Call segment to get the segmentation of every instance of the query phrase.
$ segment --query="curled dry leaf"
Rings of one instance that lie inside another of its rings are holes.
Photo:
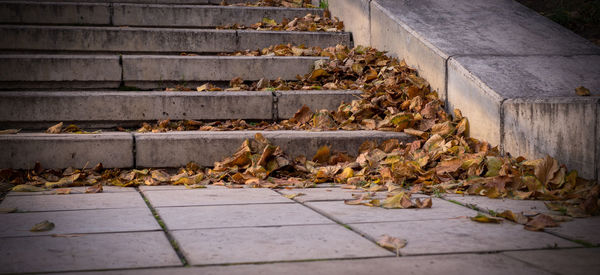
[[[498,218],[483,214],[480,213],[474,217],[470,217],[471,220],[474,221],[482,223],[500,223],[504,220],[502,218]]]
[[[85,193],[99,193],[103,192],[103,188],[102,183],[99,183],[92,186],[86,188]]]
[[[55,224],[47,220],[45,220],[35,225],[29,230],[32,232],[43,232],[52,230],[55,226]]]
[[[4,130],[0,130],[0,135],[9,134],[16,134],[20,132],[22,130],[20,129],[6,129]]]
[[[578,96],[590,96],[591,94],[589,89],[588,89],[583,86],[580,86],[576,88],[575,91]]]
[[[384,234],[380,238],[377,242],[377,244],[384,248],[389,249],[395,252],[397,256],[399,256],[399,252],[401,248],[404,248],[407,244],[407,240],[403,239],[401,239]]]
[[[547,227],[555,227],[559,226],[557,222],[551,217],[547,215],[543,214],[538,214],[528,222],[524,225],[526,230],[535,231],[542,231]]]

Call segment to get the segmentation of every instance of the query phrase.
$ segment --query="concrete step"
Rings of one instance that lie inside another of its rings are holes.
[[[178,27],[212,27],[235,23],[249,25],[259,22],[265,17],[273,19],[279,22],[284,18],[292,19],[296,17],[302,17],[309,13],[314,14],[323,14],[323,9],[289,8],[285,9],[274,7],[242,7],[194,5],[142,4],[118,3],[87,3],[11,1],[2,1],[0,5],[0,23],[17,24],[81,25],[145,26]]]
[[[5,39],[0,40],[0,50],[24,50],[73,51],[124,52],[148,53],[152,52],[171,53],[211,53],[230,52],[249,49],[261,49],[270,45],[287,44],[326,47],[338,44],[350,45],[350,34],[341,32],[293,32],[277,31],[225,30],[177,28],[108,27],[72,26],[0,25],[0,36]]]
[[[121,82],[128,86],[133,86],[141,88],[163,88],[176,83],[197,84],[208,81],[228,81],[236,77],[240,77],[245,80],[258,80],[262,78],[273,79],[280,77],[285,80],[295,80],[296,75],[302,75],[309,73],[315,61],[325,57],[286,57],[264,56],[257,57],[237,56],[188,56],[166,55],[123,55],[123,56],[104,54],[99,55],[91,54],[68,55],[62,54],[2,54],[0,58],[0,63],[4,64],[0,69],[0,79],[1,89],[54,88],[118,88]]]
[[[359,145],[367,140],[382,141],[393,138],[405,142],[413,141],[413,137],[403,133],[374,131],[327,131],[319,132],[297,131],[236,131],[210,132],[191,131],[185,132],[151,133],[119,133],[109,132],[98,134],[58,134],[24,133],[12,135],[0,135],[0,168],[32,168],[37,160],[43,167],[56,168],[92,166],[100,162],[106,167],[179,167],[193,160],[203,166],[212,166],[215,161],[219,161],[233,154],[245,139],[249,139],[259,132],[274,144],[282,147],[288,156],[293,157],[300,155],[312,157],[321,146],[328,145],[335,151],[343,151],[356,156]]]
[[[18,2],[62,2],[93,3],[107,3],[111,4],[116,3],[131,3],[154,4],[161,4],[180,5],[184,4],[189,5],[220,5],[222,2],[222,0],[27,0]],[[234,4],[250,2],[257,2],[254,0],[226,0],[226,4]]]
[[[84,128],[105,128],[119,126],[139,126],[142,121],[153,121],[166,119],[177,120],[224,120],[228,119],[271,120],[288,119],[305,104],[313,110],[327,109],[335,110],[342,101],[349,102],[359,96],[361,91],[279,91],[201,92],[175,92],[153,91],[149,92],[91,91],[22,91],[0,92],[0,128],[45,129],[59,122],[72,123]]]

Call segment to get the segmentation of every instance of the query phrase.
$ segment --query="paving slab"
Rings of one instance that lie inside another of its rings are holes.
[[[169,230],[194,229],[222,228],[239,227],[256,227],[298,225],[327,224],[332,224],[334,222],[319,214],[299,204],[253,204],[249,205],[196,206],[190,207],[157,207],[156,209]]]
[[[401,255],[414,255],[448,253],[475,252],[491,252],[509,250],[538,249],[544,249],[558,247],[564,248],[573,247],[580,247],[580,245],[543,232],[534,232],[523,229],[522,225],[506,222],[499,224],[479,223],[472,221],[468,217],[438,220],[395,222],[348,224],[356,230],[376,240],[385,234],[402,239],[407,239],[408,245],[400,250]]]
[[[123,79],[126,85],[142,88],[150,88],[160,86],[160,82],[190,82],[194,83],[205,81],[229,81],[235,77],[239,77],[246,81],[257,80],[262,78],[273,79],[280,77],[285,80],[296,80],[296,75],[303,75],[309,73],[317,60],[325,59],[321,57],[297,57],[283,56],[279,57],[269,56],[254,57],[250,56],[176,56],[154,55],[124,55],[123,60]]]
[[[192,265],[241,263],[283,261],[318,259],[330,259],[387,256],[392,255],[392,253],[359,236],[355,233],[339,225],[308,225],[304,226],[259,227],[243,228],[215,229],[187,230],[173,231],[172,234],[178,242],[183,253]]]
[[[342,102],[346,103],[350,103],[352,100],[359,99],[362,92],[355,90],[321,90],[317,91],[276,91],[275,94],[277,98],[277,115],[278,119],[290,119],[304,104],[313,111],[318,111],[323,109],[332,110],[336,110]]]
[[[359,205],[347,205],[340,201],[312,202],[307,202],[306,205],[327,216],[335,220],[346,224],[351,223],[390,222],[388,221],[413,221],[443,219],[449,219],[464,216],[475,216],[478,212],[440,199],[434,198],[432,204],[432,208],[426,209],[388,209],[377,207],[371,207]]]
[[[3,238],[0,248],[0,273],[35,272],[57,272],[89,270],[149,267],[180,266],[180,261],[163,232],[138,232],[132,233],[94,234],[66,237],[59,237],[43,236],[35,237]]]
[[[0,22],[5,23],[34,24],[73,24],[77,25],[84,24],[98,25],[105,24],[110,24],[110,7],[108,3],[64,3],[42,2],[8,1],[3,1],[0,5]]]
[[[191,27],[213,27],[236,23],[248,26],[260,22],[265,17],[281,22],[283,18],[292,19],[296,17],[304,17],[307,13],[323,15],[323,9],[294,8],[264,7],[245,7],[194,5],[143,4],[126,4],[116,3],[112,5],[114,10],[113,19],[113,24],[119,26],[168,26]]]
[[[335,187],[331,188],[326,187],[322,188],[315,188],[293,189],[283,189],[278,191],[281,193],[287,195],[302,194],[295,197],[293,199],[299,202],[322,201],[337,201],[353,199],[371,193],[360,189],[356,190],[339,188]],[[384,199],[386,196],[387,192],[377,192],[373,198]]]
[[[50,212],[16,213],[4,214],[0,215],[0,237],[37,236],[45,235],[64,234],[103,233],[162,230],[148,208],[132,208],[130,209],[117,209],[85,210]],[[47,220],[55,224],[55,228],[53,230],[41,232],[30,232],[31,227],[45,220]]]
[[[37,161],[45,168],[87,167],[102,163],[105,168],[122,167],[133,167],[133,138],[131,134],[118,132],[107,132],[99,134],[56,134],[34,133],[22,133],[11,135],[0,135],[0,167],[7,168],[32,168]]]
[[[260,133],[273,144],[279,146],[289,156],[293,158],[300,155],[313,156],[321,146],[328,145],[334,151],[345,152],[351,155],[357,155],[359,146],[366,140],[380,142],[390,139],[397,139],[401,142],[410,142],[415,138],[404,133],[380,131],[322,131],[318,132],[304,131],[213,131],[209,132],[193,131],[186,132],[150,133],[134,133],[136,142],[136,164],[140,167],[179,167],[185,165],[190,161],[194,161],[202,166],[213,166],[215,161],[220,161],[236,152],[239,147],[245,139],[253,139],[256,133]]]
[[[23,196],[46,195],[56,195],[57,191],[54,189],[49,189],[49,190],[37,192],[16,192],[12,191],[7,194],[7,196]],[[137,192],[136,188],[129,187],[107,186],[103,186],[103,190],[102,193],[108,193],[129,192]],[[88,187],[68,187],[70,190],[70,194],[84,194]]]
[[[17,91],[13,92],[0,92],[0,118],[2,124],[32,122],[76,122],[78,126],[81,122],[92,123],[96,121],[108,121],[115,126],[126,122],[160,120],[164,119],[179,120],[191,119],[196,120],[253,119],[262,120],[271,120],[273,116],[273,95],[269,92],[255,92],[251,91],[237,92],[212,92],[208,93],[192,92],[175,92],[155,91],[151,92],[85,91],[74,92],[52,91]]]
[[[156,207],[191,206],[216,205],[245,204],[270,203],[291,203],[294,202],[280,195],[274,191],[269,189],[210,189],[175,190],[144,191],[144,194],[151,204]]]
[[[521,155],[530,158],[538,158],[550,154],[571,169],[577,169],[581,176],[592,179],[596,176],[597,163],[595,150],[597,137],[595,132],[596,114],[600,101],[600,94],[594,91],[600,91],[600,55],[578,55],[574,56],[465,56],[453,57],[448,63],[448,97],[450,109],[459,108],[465,116],[469,118],[472,136],[483,139],[495,145],[502,145],[505,150],[515,156]],[[593,91],[591,97],[583,97],[575,95],[575,87],[583,86]],[[563,146],[566,141],[578,146]]]
[[[578,241],[583,241],[593,245],[600,245],[600,236],[598,233],[600,229],[600,217],[590,217],[588,218],[579,218],[569,222],[564,222],[560,224],[560,227],[550,228],[545,229],[545,230],[554,234],[571,240]]]
[[[534,200],[525,200],[503,199],[492,199],[482,196],[454,196],[446,198],[448,200],[452,200],[460,203],[466,206],[472,205],[482,211],[493,211],[497,213],[500,213],[506,210],[510,210],[515,213],[526,212],[533,212],[549,214],[560,215],[560,212],[551,210],[546,207],[544,201]]]
[[[0,83],[2,83],[2,89],[21,88],[41,88],[45,87],[49,88],[66,87],[91,88],[118,88],[121,80],[121,68],[119,62],[119,56],[115,55],[78,55],[56,54],[0,54],[0,62],[5,65],[0,68]]]
[[[61,195],[35,196],[9,196],[5,197],[0,206],[4,208],[17,208],[17,211],[22,212],[54,211],[71,210],[106,209],[137,208],[146,208],[146,205],[139,193],[129,192],[121,192],[117,193],[101,193],[83,194]]]
[[[216,275],[220,274],[243,275],[272,274],[280,274],[301,275],[308,274],[323,275],[340,274],[355,275],[370,274],[374,272],[378,274],[394,274],[400,271],[404,274],[435,274],[444,275],[453,274],[476,275],[482,274],[495,275],[513,274],[517,275],[540,274],[553,274],[524,263],[502,255],[484,254],[463,254],[459,255],[439,255],[433,256],[393,257],[366,259],[338,260],[282,263],[239,265],[198,267],[132,270],[80,273],[76,274],[100,275],[123,274],[136,274],[140,272],[151,275],[158,274],[209,274]]]
[[[495,0],[473,1],[464,0],[454,1],[433,0],[416,1],[373,0],[371,4],[371,26],[370,31],[371,45],[381,50],[385,50],[406,60],[408,65],[416,68],[445,99],[445,62],[450,56],[463,55],[558,55],[598,54],[600,50],[597,46],[561,26],[518,3],[508,0],[499,1]],[[356,9],[361,4],[354,4]]]
[[[506,252],[502,254],[530,264],[555,274],[573,275],[584,274],[596,274],[600,273],[600,263],[597,258],[600,257],[600,248],[587,248],[585,249],[566,249],[554,250],[532,251],[524,251]]]

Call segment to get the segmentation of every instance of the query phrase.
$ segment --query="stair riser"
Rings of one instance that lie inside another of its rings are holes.
[[[0,40],[0,49],[7,50],[86,51],[109,52],[142,52],[179,53],[183,52],[192,53],[211,53],[230,52],[249,49],[258,49],[274,45],[290,43],[296,45],[327,47],[339,44],[350,45],[349,33],[303,32],[238,31],[230,30],[180,29],[158,28],[97,27],[49,26],[20,26],[6,25],[0,27],[0,37],[7,38]]]
[[[32,168],[37,160],[46,168],[58,168],[92,166],[98,163],[103,163],[104,167],[134,167],[134,162],[136,167],[182,167],[190,161],[194,161],[203,166],[213,166],[215,161],[220,161],[233,154],[245,139],[252,139],[257,131],[232,131],[230,132],[175,132],[152,134],[107,133],[86,135],[66,134],[21,134],[0,136],[0,168]],[[322,145],[329,145],[333,151],[344,151],[355,156],[359,147],[364,141],[371,140],[379,142],[393,138],[403,142],[411,142],[414,138],[403,133],[372,131],[348,131],[318,132],[296,131],[259,131],[272,143],[281,147],[288,156],[293,157],[304,155],[311,158]]]
[[[207,92],[203,93],[191,92],[105,92],[98,91],[80,92],[40,92],[0,92],[0,128],[45,129],[59,122],[72,123],[85,128],[103,128],[128,125],[139,126],[141,121],[152,121],[165,119],[178,120],[190,119],[197,120],[224,120],[228,119],[267,120],[288,119],[305,104],[312,110],[328,109],[335,110],[342,101],[348,102],[360,95],[360,91],[277,91],[275,96],[269,91],[252,92],[248,91],[238,92]],[[278,115],[274,114],[274,110],[278,110]]]
[[[184,5],[140,4],[73,3],[24,2],[18,1],[0,2],[0,23],[30,24],[85,25],[141,26],[184,27],[213,27],[236,23],[246,25],[250,25],[261,21],[265,17],[273,19],[279,22],[284,18],[292,19],[296,17],[302,17],[309,13],[314,14],[323,14],[323,9],[285,9],[270,7],[239,7]]]

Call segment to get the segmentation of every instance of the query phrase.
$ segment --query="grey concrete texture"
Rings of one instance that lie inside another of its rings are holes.
[[[522,225],[506,222],[500,224],[480,223],[472,221],[467,217],[450,219],[419,221],[348,224],[359,232],[377,240],[384,234],[394,237],[407,240],[407,246],[399,250],[402,255],[414,255],[450,253],[497,251],[515,250],[536,249],[580,247],[580,245],[543,232],[535,232],[524,230]]]
[[[183,253],[192,265],[285,261],[317,259],[330,259],[387,256],[392,255],[392,253],[363,238],[357,234],[339,225],[307,225],[303,226],[261,227],[215,229],[181,230],[172,232],[173,237],[177,240]]]
[[[78,210],[111,209],[136,208],[146,208],[146,204],[138,192],[121,192],[119,193],[100,193],[82,194],[60,195],[36,196],[7,196],[0,205],[3,208],[16,208],[18,212],[34,212],[55,211]]]
[[[203,189],[181,190],[173,190],[143,191],[150,204],[157,208],[164,207],[197,206],[220,205],[238,205],[255,204],[292,203],[294,202],[282,196],[270,189],[217,189],[201,188]]]
[[[600,217],[590,217],[586,218],[579,218],[572,221],[561,223],[559,227],[549,228],[545,229],[546,231],[561,237],[576,241],[582,241],[592,245],[600,246],[600,236],[598,235],[598,231],[600,227]]]
[[[48,189],[48,190],[37,192],[18,192],[12,191],[7,194],[7,196],[25,196],[48,195],[57,195],[57,189]],[[107,186],[103,186],[103,190],[102,193],[110,193],[131,192],[137,192],[135,188],[129,187]],[[70,194],[84,194],[88,187],[68,187],[70,190]]]
[[[181,5],[157,4],[123,4],[115,3],[113,6],[114,12],[112,20],[113,25],[122,26],[171,26],[194,27],[210,27],[221,26],[235,23],[248,26],[261,21],[265,17],[281,22],[284,18],[291,19],[298,17],[304,17],[307,13],[323,15],[323,9],[292,8],[264,7],[241,7],[219,6]]]
[[[544,201],[534,200],[525,200],[503,199],[492,199],[482,196],[453,196],[447,198],[447,200],[455,201],[466,206],[473,206],[482,211],[493,211],[497,213],[500,213],[506,210],[509,210],[515,213],[541,213],[559,215],[560,212],[550,210],[545,206]]]
[[[109,233],[139,231],[152,231],[161,230],[161,228],[148,208],[128,208],[124,209],[108,209],[86,210],[48,212],[14,213],[4,214],[0,215],[0,238],[5,237],[14,237],[75,234],[96,233]],[[28,231],[35,225],[46,220],[55,224],[55,228],[49,231],[37,232]]]
[[[22,122],[82,122],[109,121],[114,125],[129,121],[144,121],[168,119],[177,120],[191,119],[196,120],[254,119],[271,120],[272,116],[273,97],[271,92],[254,92],[250,91],[240,92],[167,92],[163,91],[143,92],[86,91],[78,92],[46,91],[37,91],[31,92],[20,91],[16,92],[0,92],[0,119],[1,123]]]
[[[275,94],[277,98],[277,110],[279,119],[288,119],[294,116],[294,115],[303,105],[307,105],[312,111],[318,111],[323,109],[332,110],[336,110],[341,103],[350,103],[352,100],[359,99],[362,92],[354,90],[319,90],[315,91],[276,91]]]
[[[529,158],[538,158],[549,154],[568,166],[579,171],[581,176],[592,179],[597,176],[598,162],[596,148],[599,138],[595,133],[596,111],[600,103],[600,78],[600,55],[578,56],[534,56],[504,57],[494,56],[454,57],[448,63],[448,100],[450,109],[459,108],[469,119],[472,136],[486,140],[494,145],[501,145],[505,151],[517,156],[522,155]],[[584,86],[592,91],[592,97],[576,96],[574,89],[579,86]],[[570,146],[564,146],[567,141]]]
[[[11,238],[3,238],[0,248],[0,273],[35,272],[56,272],[128,268],[181,266],[180,261],[163,232],[137,232],[133,233],[93,234],[71,236],[67,235],[59,237],[46,236]]]
[[[371,194],[373,198],[384,199],[387,193],[388,192],[378,192],[374,195],[370,192],[365,191],[360,189],[356,190],[339,188],[331,187],[333,188],[313,188],[291,189],[283,189],[279,191],[281,193],[285,195],[296,195],[293,199],[298,202],[321,201],[340,201],[345,200],[356,199],[363,195]]]
[[[11,86],[20,88],[37,87],[28,82],[46,82],[46,84],[54,82],[58,82],[62,84],[80,85],[84,87],[92,87],[96,85],[107,88],[114,88],[118,87],[121,79],[121,68],[119,64],[119,57],[115,55],[67,55],[59,54],[55,55],[45,54],[1,54],[0,61],[3,65],[0,69],[0,83],[2,83],[4,89],[9,89]],[[78,82],[88,82],[86,83],[76,83]]]
[[[38,26],[16,25],[2,25],[0,29],[0,36],[7,38],[0,41],[0,49],[13,50],[51,50],[74,51],[133,52],[177,52],[208,53],[231,52],[240,50],[264,48],[272,45],[287,44],[326,47],[341,44],[350,45],[349,33],[319,32],[246,31],[203,29],[175,28],[112,27],[68,26]]]
[[[458,217],[474,216],[478,213],[473,210],[445,201],[441,199],[434,198],[432,204],[432,208],[424,209],[387,209],[379,207],[372,207],[360,205],[348,205],[338,201],[330,201],[308,202],[305,203],[307,206],[339,222],[347,224],[354,223],[369,223],[386,222],[409,221],[440,220],[438,219],[454,219]],[[374,236],[377,238],[380,236]]]
[[[90,24],[95,25],[110,24],[110,5],[107,3],[67,3],[45,2],[6,1],[0,2],[0,23],[32,24]]]
[[[136,165],[140,167],[179,167],[193,161],[203,166],[213,166],[215,161],[220,161],[236,152],[239,147],[245,139],[252,139],[256,133],[260,133],[273,144],[279,146],[289,156],[293,158],[300,155],[312,157],[320,147],[327,145],[331,150],[343,152],[356,156],[360,145],[367,140],[381,142],[390,139],[397,139],[402,142],[410,142],[414,138],[403,133],[378,131],[324,131],[320,132],[300,131],[236,131],[214,132],[199,132],[138,133],[135,134],[136,146]]]
[[[256,204],[234,205],[202,206],[172,207],[161,207],[155,208],[169,230],[196,229],[223,228],[246,227],[255,227],[301,225],[330,224],[334,222],[299,204]]]
[[[554,274],[571,275],[597,274],[600,273],[600,262],[597,260],[600,255],[600,248],[589,248],[585,249],[567,249],[553,250],[531,251],[523,251],[505,252],[503,255],[522,261]]]
[[[61,168],[72,167],[79,168],[87,166],[91,167],[101,162],[105,168],[124,167],[132,167],[134,163],[133,144],[133,136],[128,133],[107,132],[99,134],[56,134],[34,133],[21,133],[13,135],[0,135],[0,167],[7,168],[32,168],[38,161],[44,168]]]
[[[328,0],[328,6],[333,16],[340,18],[344,23],[345,30],[352,33],[353,39],[355,45],[369,46],[371,45],[370,34],[370,26],[371,22],[370,13],[370,4],[371,0]]]
[[[121,274],[126,275],[142,273],[150,275],[168,274],[179,275],[187,274],[236,275],[279,274],[300,275],[308,274],[323,275],[341,274],[350,275],[372,274],[375,270],[378,274],[395,274],[400,271],[406,274],[423,274],[446,275],[458,274],[471,275],[478,275],[482,274],[495,275],[513,274],[518,275],[541,274],[553,274],[522,262],[503,255],[493,254],[463,254],[461,255],[447,255],[375,258],[371,259],[339,260],[259,264],[216,266],[181,268],[148,269],[138,270],[128,270],[80,273],[67,273],[71,274],[104,275],[114,275]],[[593,266],[594,259],[588,257],[588,262],[582,263],[582,267],[572,266],[578,270],[584,271],[586,267]]]
[[[321,57],[268,57],[226,56],[171,56],[149,55],[125,55],[123,59],[123,79],[126,85],[140,87],[139,82],[158,82],[157,86],[164,81],[176,81],[184,83],[191,81],[229,81],[237,76],[244,80],[275,79],[280,77],[284,80],[296,80],[296,75],[303,75],[310,72],[316,60],[325,59]]]
[[[181,5],[185,4],[192,5],[219,5],[223,0],[61,0],[61,2],[92,2],[113,3],[117,2],[122,3],[130,3],[153,4],[166,4]],[[229,4],[245,3],[249,0],[227,0],[228,5]],[[54,2],[57,0],[31,0],[29,1],[42,2]]]

